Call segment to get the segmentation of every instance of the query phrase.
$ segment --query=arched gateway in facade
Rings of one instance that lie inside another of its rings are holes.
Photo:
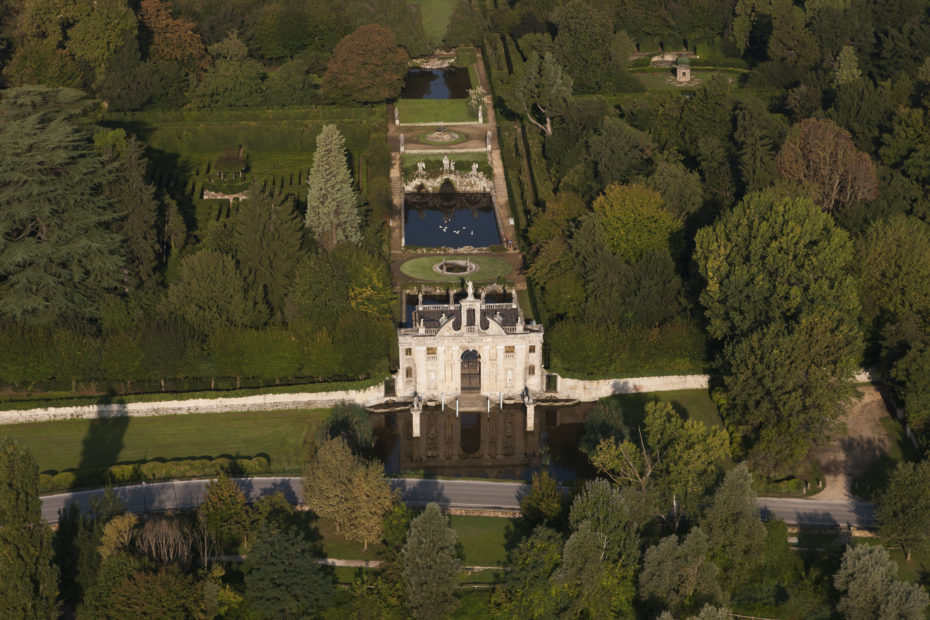
[[[542,354],[543,326],[526,324],[514,290],[511,303],[485,303],[483,295],[476,299],[472,282],[467,282],[467,297],[458,302],[441,305],[417,305],[413,315],[413,327],[400,329],[398,334],[400,369],[397,385],[398,397],[427,399],[452,403],[460,395],[484,395],[496,402],[500,399],[520,399],[527,393],[532,396],[543,390]]]

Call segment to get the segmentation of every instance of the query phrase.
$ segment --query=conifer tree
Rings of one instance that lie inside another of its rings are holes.
[[[100,188],[113,176],[95,149],[88,132],[75,121],[91,104],[79,90],[24,87],[6,91],[0,101],[0,290],[0,315],[37,322],[50,322],[61,318],[95,316],[102,291],[116,287],[121,278],[121,236],[111,230],[117,215]]]
[[[52,562],[52,533],[42,519],[41,504],[38,494],[38,467],[34,458],[27,450],[8,438],[0,443],[0,585],[0,618],[49,618],[57,616],[58,574]]]
[[[158,253],[159,245],[157,221],[159,213],[159,204],[155,197],[155,188],[145,181],[147,164],[144,154],[144,146],[134,135],[114,146],[114,153],[104,152],[105,156],[110,155],[116,163],[114,180],[106,186],[106,195],[112,198],[114,209],[126,215],[119,222],[117,229],[125,238],[126,242],[123,247],[125,266],[125,286],[129,289],[134,289],[150,281],[158,264]]]
[[[266,297],[273,309],[278,312],[283,310],[286,293],[292,280],[292,273],[302,255],[301,248],[302,233],[301,224],[290,200],[273,194],[260,191],[254,186],[248,200],[242,202],[234,219],[233,232],[233,243],[240,270],[254,281],[255,285],[264,288]]]
[[[361,238],[359,227],[359,217],[357,209],[357,196],[353,186],[353,181],[346,161],[345,140],[335,125],[325,125],[317,138],[317,147],[308,182],[309,187],[306,218],[305,223],[321,246],[327,251],[332,250],[339,242],[348,241],[357,244]]]
[[[449,526],[447,518],[442,514],[437,504],[431,502],[422,514],[412,521],[403,553],[403,576],[408,604],[414,618],[437,618],[444,617],[451,612],[455,605],[454,591],[462,564],[456,553],[456,533]]]

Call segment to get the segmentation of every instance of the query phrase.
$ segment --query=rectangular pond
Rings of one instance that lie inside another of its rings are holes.
[[[405,83],[400,95],[400,99],[463,99],[468,97],[467,91],[471,86],[468,69],[455,67],[444,69],[415,69],[408,72]]]
[[[404,214],[404,244],[408,246],[461,248],[466,246],[477,247],[487,247],[501,244],[501,239],[490,194],[442,193],[406,193],[405,197]]]

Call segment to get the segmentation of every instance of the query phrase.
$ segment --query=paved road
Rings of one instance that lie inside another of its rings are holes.
[[[519,509],[519,499],[528,487],[519,483],[421,479],[391,479],[392,486],[400,490],[404,501],[411,504],[424,505],[430,502],[436,502],[443,506],[463,508]],[[130,512],[139,513],[193,508],[200,505],[208,480],[188,480],[114,487],[114,491]],[[250,501],[281,490],[291,503],[297,503],[301,497],[301,479],[297,477],[239,478],[238,482]],[[48,495],[43,497],[43,516],[50,523],[58,522],[58,512],[72,502],[77,502],[83,511],[89,510],[91,497],[102,495],[103,489]]]
[[[488,509],[519,509],[519,499],[528,489],[527,485],[517,483],[481,481],[420,479],[391,479],[391,485],[401,491],[403,501],[420,506],[433,501],[446,507]],[[874,506],[866,503],[826,502],[804,499],[776,498],[759,498],[759,505],[764,515],[773,515],[791,524],[820,525],[851,525],[857,527],[874,527]],[[131,512],[138,513],[194,508],[201,503],[207,480],[190,480],[117,487],[113,489]],[[281,490],[292,503],[297,503],[301,497],[300,478],[296,477],[240,478],[239,483],[250,500]],[[103,494],[102,489],[43,496],[43,515],[49,523],[58,522],[58,511],[72,502],[77,502],[83,510],[89,510],[91,497]]]

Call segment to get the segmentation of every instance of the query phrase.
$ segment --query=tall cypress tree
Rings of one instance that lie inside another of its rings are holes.
[[[51,618],[57,615],[57,570],[52,563],[52,532],[42,519],[41,502],[38,496],[38,467],[34,458],[27,450],[9,439],[0,442],[0,585],[0,618]]]
[[[159,205],[155,195],[155,188],[145,181],[147,162],[144,156],[144,147],[134,135],[112,149],[112,153],[105,151],[115,162],[115,176],[106,188],[106,193],[113,201],[113,209],[126,215],[118,223],[116,230],[125,237],[123,252],[125,263],[125,276],[124,285],[128,290],[142,286],[151,280],[158,264],[159,239],[157,221],[159,213]]]
[[[456,602],[454,592],[462,565],[456,551],[456,533],[449,525],[447,518],[442,514],[437,504],[431,502],[423,513],[411,522],[407,540],[403,550],[403,577],[408,605],[415,618],[434,618],[445,617],[454,609]]]
[[[275,312],[282,312],[287,291],[292,280],[292,273],[302,255],[301,247],[302,233],[301,224],[290,199],[259,191],[258,187],[253,187],[248,200],[242,202],[234,219],[233,232],[233,243],[240,270],[251,278],[256,285],[264,288],[266,297]]]
[[[0,102],[0,291],[0,314],[40,322],[71,316],[95,316],[101,291],[115,287],[121,278],[121,235],[111,231],[111,225],[118,216],[100,187],[111,179],[111,172],[95,149],[88,131],[77,122],[90,104],[79,90],[24,87],[5,91]]]
[[[317,138],[317,147],[308,182],[308,203],[305,223],[321,246],[328,251],[344,240],[357,244],[361,238],[357,205],[357,196],[353,186],[353,181],[346,161],[345,140],[335,125],[325,125]]]

